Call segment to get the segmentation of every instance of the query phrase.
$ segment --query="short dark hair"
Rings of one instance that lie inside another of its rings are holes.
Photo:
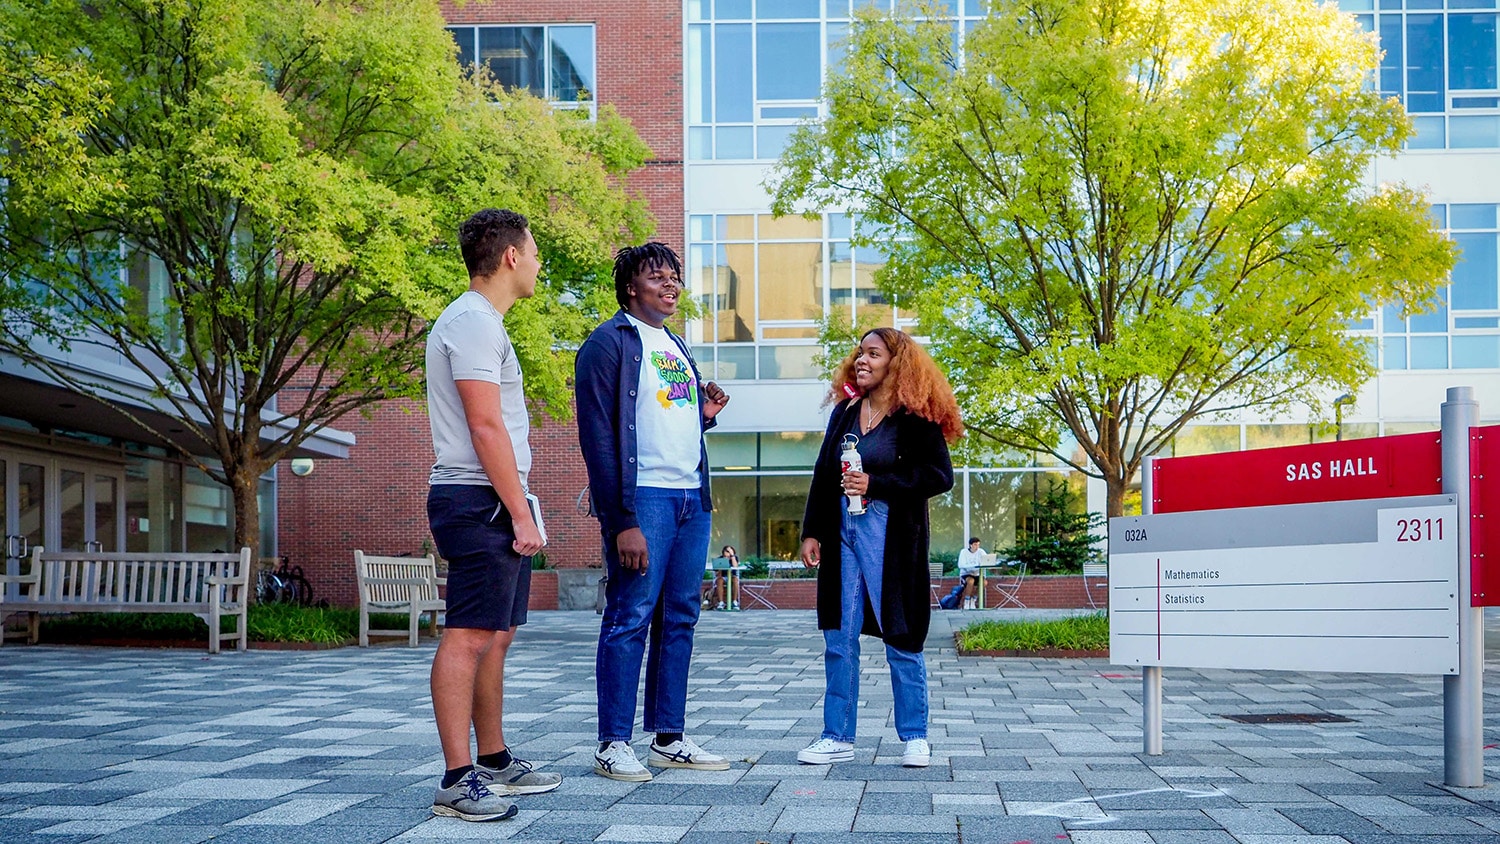
[[[458,234],[461,253],[470,278],[489,276],[497,270],[501,257],[509,246],[524,249],[529,223],[526,217],[512,210],[491,208],[478,211],[460,225]]]
[[[637,246],[625,247],[616,252],[613,274],[617,301],[622,309],[627,308],[629,301],[628,286],[638,272],[643,268],[653,269],[666,266],[681,276],[682,271],[680,258],[671,248],[661,242],[651,241]]]
[[[968,540],[968,544],[972,545],[981,541],[979,537],[972,537]]]

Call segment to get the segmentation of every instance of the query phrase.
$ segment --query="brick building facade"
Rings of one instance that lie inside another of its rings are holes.
[[[426,480],[433,458],[428,420],[420,405],[392,403],[377,410],[370,418],[349,417],[338,425],[358,438],[347,460],[318,460],[312,473],[298,477],[280,466],[278,489],[278,543],[280,552],[302,567],[318,596],[340,606],[354,604],[353,549],[382,554],[425,554],[432,548],[425,511]],[[595,27],[596,100],[616,107],[654,152],[647,165],[631,177],[629,188],[648,201],[657,223],[655,238],[684,251],[682,4],[676,0],[483,2],[473,0],[464,4],[441,3],[444,14],[453,25],[589,23]],[[574,505],[587,482],[573,421],[536,423],[532,433],[534,460],[529,486],[542,499],[549,535],[548,564],[561,568],[601,565],[598,524]]]

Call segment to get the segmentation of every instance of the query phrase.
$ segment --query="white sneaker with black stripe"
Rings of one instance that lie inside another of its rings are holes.
[[[595,758],[594,773],[616,780],[632,782],[642,782],[652,780],[652,775],[638,760],[630,744],[624,741],[612,741],[607,744],[604,749],[596,751]]]
[[[672,768],[682,768],[695,770],[716,771],[728,770],[730,765],[727,759],[705,751],[689,738],[683,738],[664,747],[656,745],[654,739],[649,750],[647,763],[653,767]]]

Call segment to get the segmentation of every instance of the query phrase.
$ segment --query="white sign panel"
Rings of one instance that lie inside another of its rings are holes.
[[[1112,662],[1125,665],[1379,673],[1454,674],[1458,672],[1458,576],[1457,509],[1450,495],[1191,512],[1111,519],[1109,577]]]

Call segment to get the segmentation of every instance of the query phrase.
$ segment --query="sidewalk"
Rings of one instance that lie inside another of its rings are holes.
[[[1071,841],[1080,844],[1354,844],[1500,841],[1500,788],[1444,789],[1441,677],[1165,670],[1165,756],[1141,756],[1139,674],[1101,661],[958,658],[949,626],[976,618],[976,613],[937,612],[928,651],[933,767],[904,770],[891,720],[889,681],[879,643],[866,638],[861,733],[855,762],[830,767],[798,766],[794,754],[821,730],[822,648],[811,612],[703,613],[689,702],[689,732],[734,763],[725,773],[666,772],[641,785],[592,776],[595,614],[582,612],[533,613],[511,654],[506,690],[507,736],[519,754],[566,776],[555,793],[521,798],[518,818],[484,825],[429,817],[428,809],[441,763],[430,715],[426,677],[433,647],[205,655],[201,652],[7,645],[0,653],[0,842],[275,842],[321,844],[397,841],[631,842],[989,844]],[[1346,715],[1352,723],[1254,726],[1230,721],[1222,715],[1322,712]],[[1500,651],[1490,648],[1486,741],[1500,741]],[[1486,750],[1489,779],[1500,784],[1500,751]],[[1500,618],[1491,618],[1492,644],[1500,644]]]

